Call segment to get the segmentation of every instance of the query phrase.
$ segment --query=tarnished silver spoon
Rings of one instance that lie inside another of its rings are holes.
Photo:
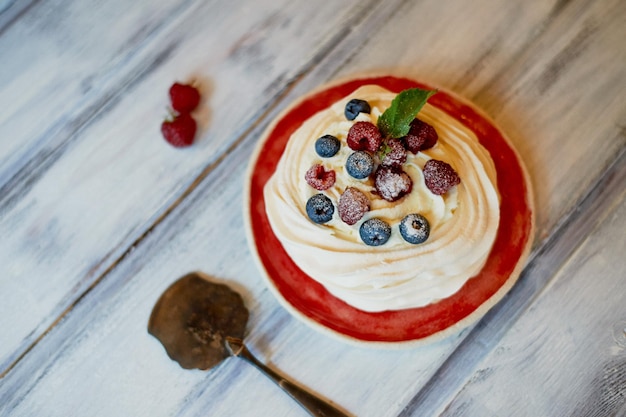
[[[235,356],[243,359],[253,365],[280,387],[314,417],[347,417],[348,415],[327,402],[288,380],[256,359],[244,344],[243,338],[249,314],[239,293],[227,286],[210,281],[210,276],[195,272],[186,275],[175,282],[163,293],[153,308],[148,325],[148,331],[162,343],[168,355],[186,369],[199,369],[206,370],[214,367],[230,356]]]

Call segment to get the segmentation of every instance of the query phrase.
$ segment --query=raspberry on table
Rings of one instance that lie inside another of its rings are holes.
[[[365,194],[356,188],[352,187],[347,187],[343,194],[340,197],[338,205],[338,210],[340,218],[348,225],[354,225],[359,221],[370,208],[370,204],[369,200]]]
[[[319,164],[315,164],[306,172],[305,177],[306,182],[311,186],[317,190],[322,191],[328,189],[334,185],[336,179],[336,175],[334,170],[326,170],[323,166]]]
[[[171,119],[165,120],[161,125],[161,132],[166,141],[173,146],[178,148],[190,146],[193,142],[195,137],[197,126],[196,122],[190,114],[180,114]]]
[[[410,124],[410,129],[408,134],[401,139],[406,149],[414,154],[420,151],[432,148],[438,142],[438,135],[433,126],[417,118],[415,118]]]
[[[431,159],[425,165],[423,171],[426,187],[433,193],[437,195],[443,195],[451,188],[462,181],[456,172],[448,163],[439,160]]]
[[[181,114],[185,113],[189,113],[197,107],[200,101],[200,93],[194,86],[180,83],[174,83],[169,90],[170,101],[173,109]]]
[[[385,166],[392,166],[401,167],[405,163],[407,158],[406,151],[402,143],[399,139],[392,138],[387,140],[383,148],[385,152],[382,160],[381,164]]]
[[[395,201],[412,191],[412,181],[409,175],[400,168],[398,167],[392,167],[380,166],[375,173],[375,191],[384,199],[391,202]]]
[[[374,153],[379,149],[382,141],[382,137],[377,127],[371,122],[362,121],[354,123],[349,130],[347,137],[347,143],[350,148],[355,151],[364,150]]]

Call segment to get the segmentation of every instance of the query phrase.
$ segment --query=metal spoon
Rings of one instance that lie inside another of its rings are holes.
[[[253,365],[280,387],[314,417],[347,417],[347,415],[327,402],[291,382],[256,359],[243,343],[243,336],[249,314],[239,293],[227,286],[209,281],[211,277],[195,272],[184,276],[172,284],[161,296],[153,308],[148,325],[148,332],[154,336],[162,343],[170,357],[186,369],[209,369],[217,365],[231,355],[241,358]]]

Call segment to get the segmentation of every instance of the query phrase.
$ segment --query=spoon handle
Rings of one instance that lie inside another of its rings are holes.
[[[334,407],[322,399],[301,388],[271,369],[254,357],[244,344],[242,340],[237,338],[227,337],[227,345],[235,356],[242,358],[254,366],[274,382],[288,394],[314,417],[348,417],[348,415]]]

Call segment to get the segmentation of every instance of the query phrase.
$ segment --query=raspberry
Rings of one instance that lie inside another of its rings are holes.
[[[415,154],[419,151],[431,148],[435,145],[438,139],[438,135],[435,129],[427,123],[415,118],[411,123],[409,133],[403,138],[403,143],[407,150]]]
[[[169,92],[172,108],[176,111],[182,114],[185,113],[189,113],[195,109],[198,105],[200,100],[200,95],[198,90],[194,86],[179,83],[175,83],[170,87]]]
[[[161,131],[166,141],[175,147],[185,147],[189,146],[193,143],[197,126],[195,120],[188,114],[180,114],[172,120],[165,120],[161,125]]]
[[[400,167],[405,162],[407,158],[406,154],[406,150],[399,139],[391,138],[386,143],[385,152],[381,164],[385,166],[395,166]]]
[[[325,190],[333,186],[335,182],[336,175],[334,170],[330,170],[326,171],[322,165],[315,164],[306,172],[305,177],[306,182],[315,189],[320,191]]]
[[[460,178],[454,169],[450,165],[443,161],[431,159],[425,165],[423,171],[426,187],[433,193],[437,195],[443,195],[452,187],[460,183]]]
[[[355,151],[362,150],[366,150],[373,153],[377,151],[382,141],[382,137],[377,127],[373,123],[361,121],[362,122],[357,122],[351,126],[347,136],[347,143],[350,148]]]
[[[366,195],[356,188],[352,187],[348,187],[340,197],[338,205],[338,210],[340,218],[348,225],[353,225],[358,222],[369,209],[370,207],[370,203]]]
[[[377,193],[384,199],[391,202],[395,201],[412,191],[412,181],[408,174],[398,167],[390,167],[380,166],[377,170],[375,176],[375,188]]]

